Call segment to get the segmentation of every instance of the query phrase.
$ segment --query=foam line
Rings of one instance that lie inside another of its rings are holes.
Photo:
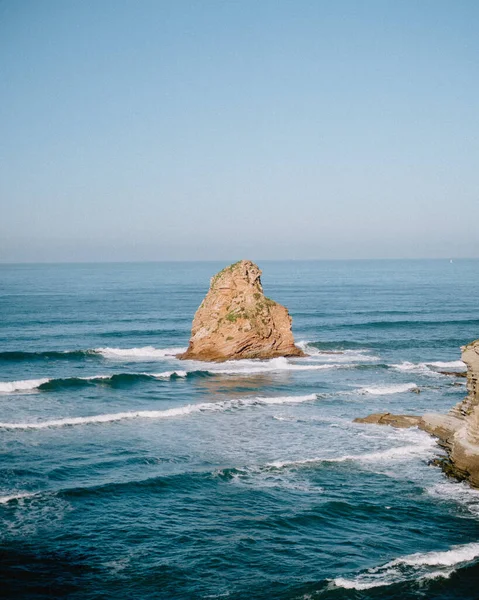
[[[360,392],[365,394],[378,395],[387,395],[408,392],[413,391],[418,389],[418,387],[415,383],[411,383],[399,384],[394,384],[383,386],[369,386],[360,388]]]
[[[19,430],[41,429],[99,423],[106,423],[139,418],[160,419],[185,416],[194,413],[213,411],[223,411],[245,407],[259,405],[291,404],[317,400],[316,394],[302,396],[260,397],[228,400],[215,403],[203,403],[186,405],[181,407],[163,410],[134,411],[82,417],[71,417],[33,423],[0,423],[0,428],[12,430]]]
[[[47,378],[41,378],[43,379],[22,380],[7,382],[0,382],[0,393],[10,393],[18,391],[27,391],[32,390],[37,388],[41,385],[46,383],[51,380]]]
[[[33,493],[21,493],[19,494],[0,496],[0,504],[6,504],[12,501],[18,500],[29,497],[31,497],[37,495]]]
[[[137,347],[125,349],[120,348],[102,347],[94,349],[93,352],[101,355],[105,358],[112,359],[128,359],[132,360],[159,359],[176,356],[176,355],[186,351],[186,348],[171,348],[159,349],[152,346],[148,346],[144,347]]]

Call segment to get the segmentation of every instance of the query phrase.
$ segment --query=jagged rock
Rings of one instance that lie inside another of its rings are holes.
[[[375,413],[363,418],[358,418],[354,419],[354,422],[359,423],[363,423],[384,425],[388,425],[399,428],[407,428],[419,425],[421,418],[420,416],[406,415],[396,415],[389,413]]]
[[[479,340],[475,340],[475,341],[463,347],[461,359],[467,365],[467,386],[468,394],[466,398],[451,409],[450,414],[460,417],[466,417],[471,411],[475,405],[479,404],[479,388],[478,384],[479,372]]]
[[[186,352],[177,358],[210,361],[223,361],[231,359],[289,357],[305,356],[304,352],[295,345],[291,327],[292,320],[287,309],[264,295],[260,277],[262,272],[252,261],[242,260],[227,267],[212,278],[209,291],[194,316],[189,346]]]
[[[399,427],[417,426],[425,431],[438,438],[440,444],[448,453],[448,458],[439,460],[434,463],[440,465],[447,474],[462,480],[466,480],[475,487],[479,487],[479,343],[479,339],[462,348],[462,359],[467,367],[467,384],[468,394],[466,398],[451,409],[448,414],[426,414],[421,417],[409,415],[392,415],[388,413],[381,413],[370,415],[364,418],[355,419],[355,422],[366,423],[387,424]]]
[[[462,419],[462,426],[454,434],[450,456],[452,462],[458,473],[468,479],[474,486],[479,487],[479,387],[478,383],[479,375],[479,339],[462,348],[462,359],[467,367],[467,384],[468,394],[464,401],[452,409],[452,413]]]

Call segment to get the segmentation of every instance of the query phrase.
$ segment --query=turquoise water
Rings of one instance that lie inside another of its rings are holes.
[[[296,340],[311,354],[308,358],[214,364],[177,360],[173,354],[187,345],[192,317],[220,263],[168,263],[88,265],[0,265],[0,493],[2,593],[8,598],[275,599],[451,598],[476,599],[479,570],[479,493],[452,481],[427,463],[442,452],[424,432],[354,424],[353,418],[377,411],[421,413],[446,410],[465,396],[464,380],[439,374],[438,370],[461,370],[460,346],[479,336],[479,261],[260,262],[266,294],[290,308]]]

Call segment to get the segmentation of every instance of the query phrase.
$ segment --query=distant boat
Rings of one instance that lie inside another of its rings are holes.
[[[451,258],[450,261],[451,265],[453,262],[453,261]]]

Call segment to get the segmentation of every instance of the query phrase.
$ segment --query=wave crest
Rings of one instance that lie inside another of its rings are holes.
[[[455,546],[446,551],[435,551],[424,553],[416,553],[395,559],[381,566],[370,569],[354,578],[349,579],[343,578],[337,578],[333,580],[334,586],[349,589],[362,590],[421,579],[425,580],[439,578],[448,578],[458,567],[474,561],[479,558],[479,543],[473,543]]]
[[[71,417],[33,423],[0,423],[0,428],[12,430],[22,430],[41,429],[90,424],[106,423],[131,419],[143,418],[160,419],[185,416],[191,414],[212,411],[224,411],[259,405],[291,404],[312,401],[317,399],[316,393],[302,396],[261,397],[227,400],[214,403],[203,403],[186,405],[181,407],[162,410],[133,411],[82,417]]]
[[[364,394],[377,395],[387,395],[408,392],[414,391],[419,389],[416,383],[410,382],[411,383],[399,384],[394,384],[382,386],[368,386],[360,388],[360,392]]]
[[[176,355],[186,351],[186,348],[171,348],[159,349],[152,346],[147,346],[145,347],[137,347],[124,349],[122,348],[102,347],[94,349],[93,352],[109,359],[127,359],[131,360],[160,359],[170,357],[175,357]]]

